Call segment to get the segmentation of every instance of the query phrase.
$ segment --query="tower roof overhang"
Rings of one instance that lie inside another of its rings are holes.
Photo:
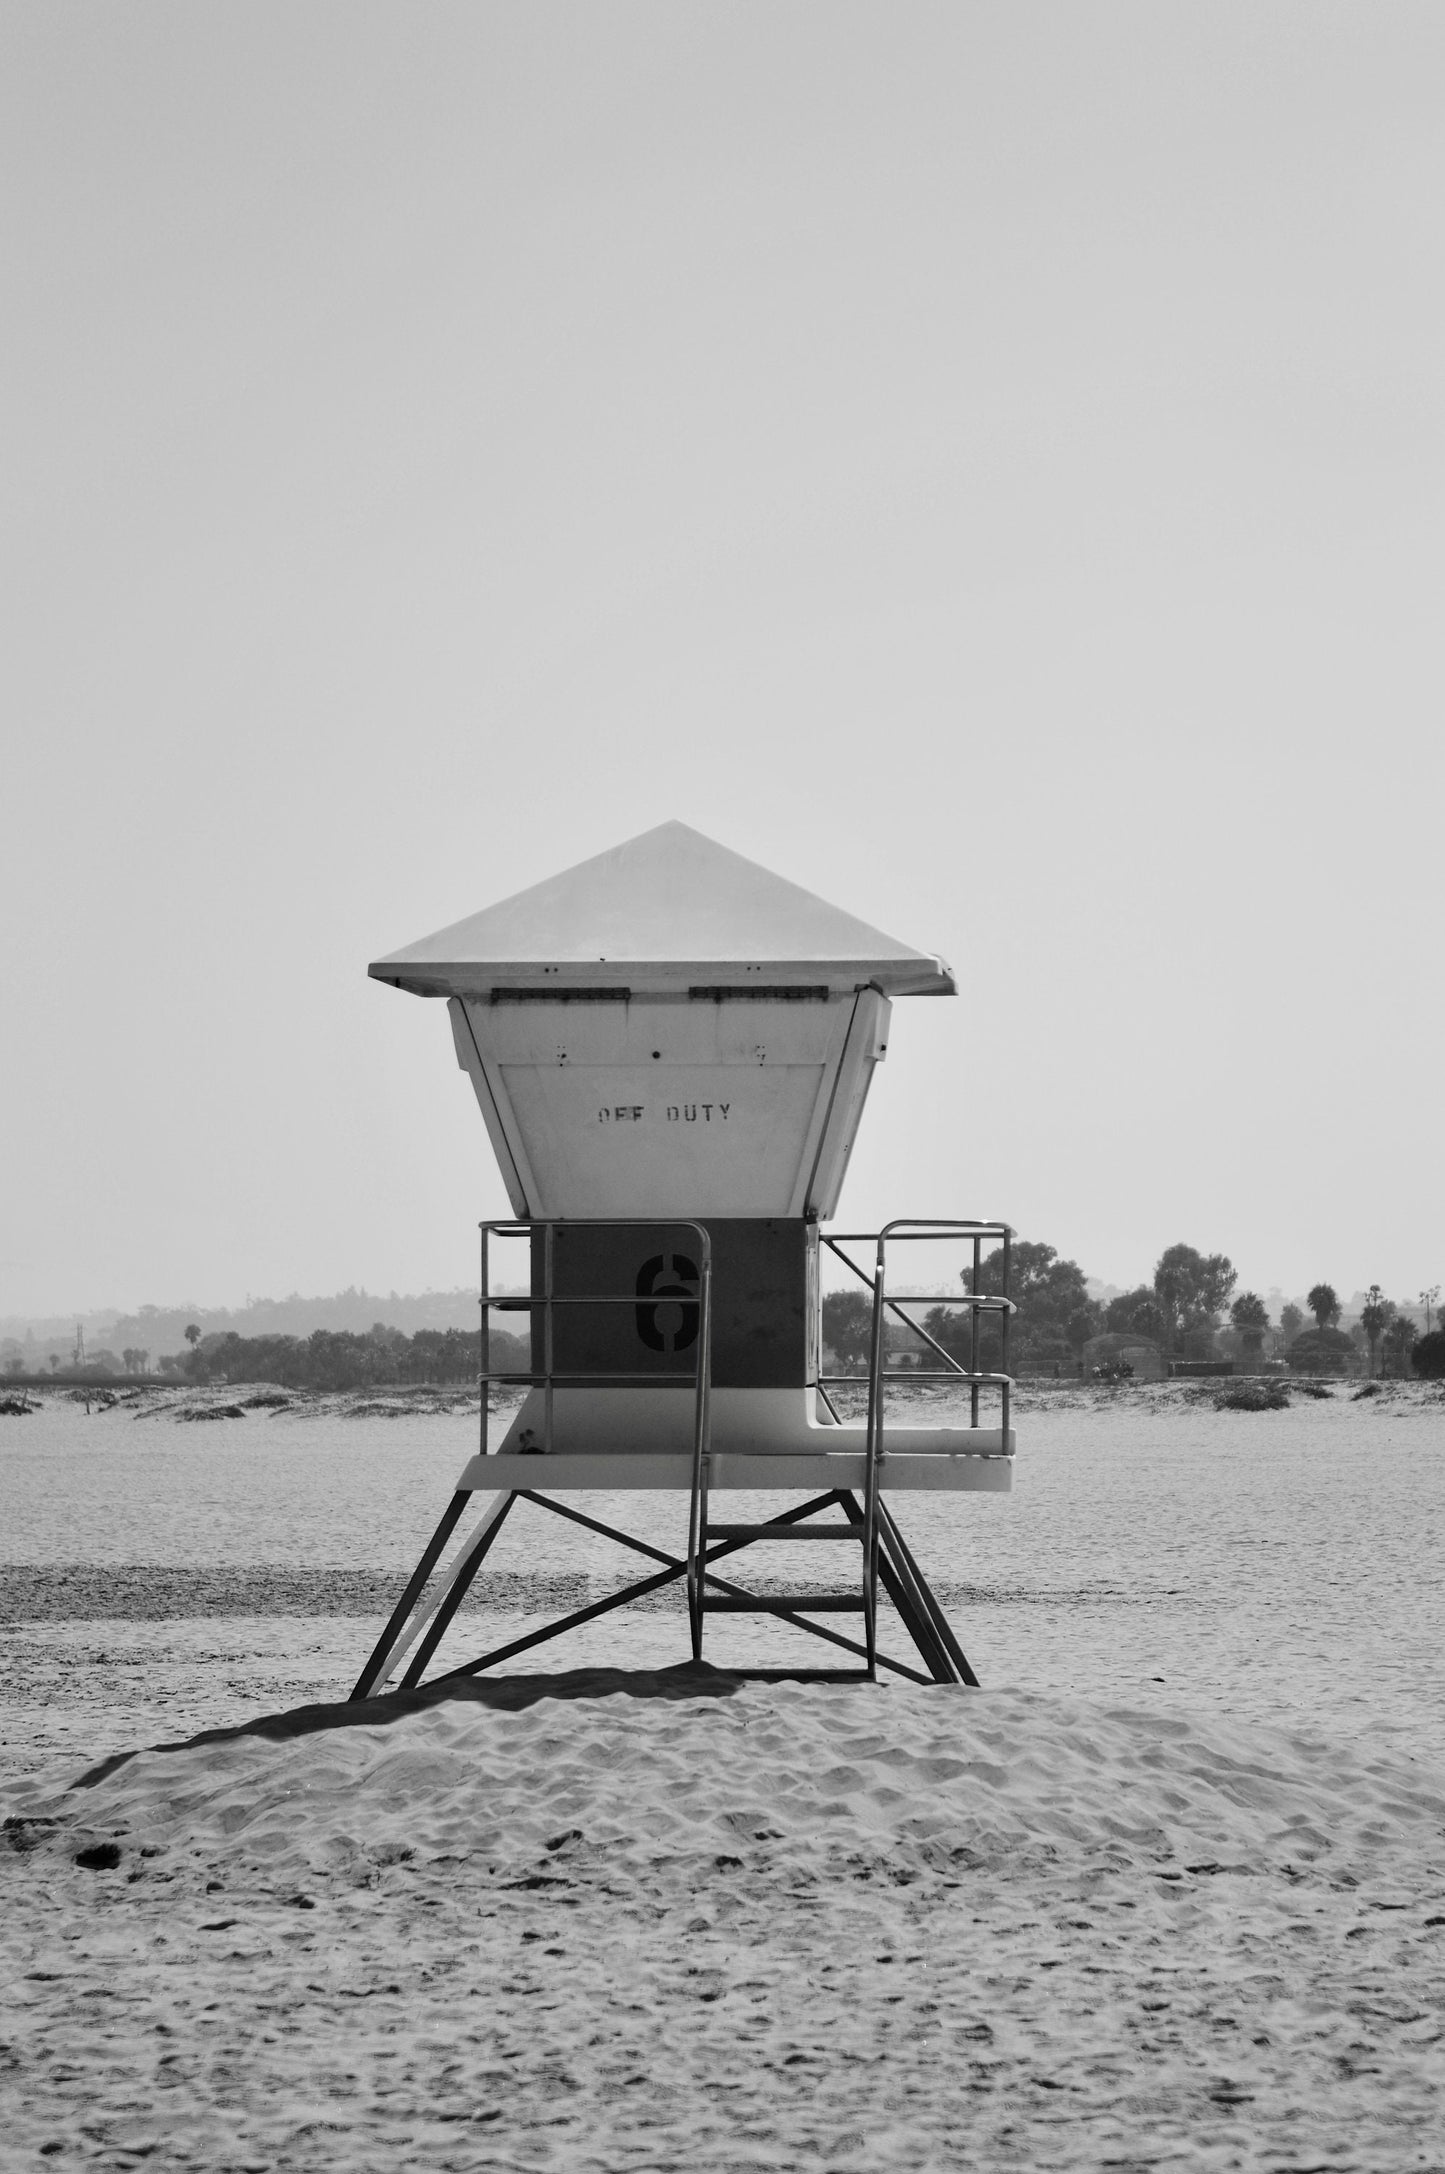
[[[914,949],[677,821],[659,826],[370,964],[371,977],[419,995],[475,999],[512,994],[599,996],[605,994],[716,995],[874,987],[890,996],[956,994],[955,980],[943,959]]]

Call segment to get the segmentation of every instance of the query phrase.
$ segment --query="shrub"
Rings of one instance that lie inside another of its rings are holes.
[[[1270,1411],[1290,1408],[1290,1394],[1281,1382],[1243,1382],[1215,1399],[1215,1409],[1255,1412]]]
[[[838,1291],[825,1294],[821,1308],[823,1341],[845,1371],[866,1367],[871,1344],[873,1302],[864,1291]]]
[[[1340,1373],[1350,1368],[1355,1356],[1355,1347],[1346,1332],[1332,1328],[1309,1330],[1297,1337],[1286,1353],[1288,1364],[1296,1372],[1323,1372]]]
[[[1411,1352],[1411,1362],[1417,1375],[1426,1379],[1436,1379],[1445,1378],[1445,1329],[1437,1329],[1417,1340]]]

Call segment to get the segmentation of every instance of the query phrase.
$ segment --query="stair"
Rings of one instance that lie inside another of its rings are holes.
[[[862,1659],[867,1681],[875,1681],[879,1664],[916,1681],[976,1685],[976,1678],[943,1612],[882,1498],[886,1397],[885,1316],[892,1313],[917,1330],[942,1365],[926,1378],[968,1384],[973,1426],[978,1427],[980,1387],[1000,1385],[1003,1433],[1009,1428],[1008,1319],[1014,1308],[1008,1295],[1011,1231],[1000,1223],[899,1219],[875,1233],[876,1264],[872,1275],[844,1249],[862,1234],[822,1240],[872,1293],[864,1470],[861,1502],[851,1490],[834,1490],[764,1523],[712,1522],[709,1513],[710,1440],[706,1401],[699,1397],[688,1531],[686,1578],[693,1658],[701,1662],[705,1620],[710,1614],[772,1615]],[[974,1261],[962,1302],[954,1292],[923,1298],[912,1288],[905,1294],[915,1315],[919,1304],[969,1304],[972,1323],[971,1365],[964,1366],[889,1295],[887,1246],[913,1240],[935,1243],[945,1235],[968,1240]],[[720,1575],[712,1564],[756,1543],[855,1541],[861,1549],[859,1589],[753,1594]],[[877,1608],[879,1581],[928,1671],[925,1675],[877,1651]],[[981,1373],[978,1363],[979,1311],[998,1313],[1002,1351],[999,1371]],[[982,1245],[994,1237],[1002,1244],[1001,1293],[981,1293]],[[862,1616],[861,1638],[811,1619],[821,1615]],[[837,1419],[827,1392],[828,1377],[818,1375],[818,1393]],[[824,1521],[829,1510],[842,1510],[846,1523]]]
[[[701,1604],[704,1613],[782,1613],[791,1612],[862,1613],[866,1609],[863,1593],[828,1593],[815,1591],[789,1595],[703,1594]]]
[[[708,1537],[710,1541],[730,1541],[751,1543],[757,1541],[843,1541],[858,1542],[861,1538],[861,1527],[850,1524],[834,1525],[781,1524],[776,1522],[762,1524],[709,1522]]]
[[[823,1615],[849,1615],[863,1618],[859,1637],[844,1637],[815,1625],[816,1632],[858,1656],[866,1664],[860,1669],[779,1672],[812,1680],[875,1680],[876,1549],[870,1551],[865,1523],[855,1511],[845,1511],[847,1522],[813,1522],[815,1514],[845,1506],[843,1496],[828,1496],[769,1522],[711,1521],[704,1473],[699,1471],[691,1518],[689,1598],[695,1658],[701,1658],[704,1618],[713,1615],[763,1615],[785,1620]],[[861,1549],[860,1584],[852,1590],[830,1589],[761,1594],[740,1589],[708,1568],[709,1559],[759,1543],[842,1542]]]

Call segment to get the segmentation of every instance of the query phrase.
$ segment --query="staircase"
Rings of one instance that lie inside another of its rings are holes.
[[[709,1614],[764,1614],[790,1621],[817,1615],[851,1615],[862,1618],[863,1644],[811,1623],[802,1626],[860,1656],[863,1668],[796,1671],[811,1680],[876,1680],[876,1551],[868,1548],[865,1523],[852,1498],[838,1491],[766,1523],[714,1522],[709,1518],[706,1473],[694,1491],[693,1522],[690,1532],[688,1597],[694,1659],[702,1659],[703,1619]],[[752,1594],[710,1571],[708,1564],[735,1550],[767,1542],[840,1544],[857,1554],[858,1584],[849,1590],[811,1590],[780,1594]],[[845,1522],[812,1522],[812,1513],[836,1504],[845,1510]]]
[[[848,1669],[753,1671],[821,1680],[876,1680],[879,1665],[918,1682],[978,1683],[948,1621],[880,1495],[885,1423],[885,1316],[903,1319],[941,1365],[926,1375],[915,1372],[911,1379],[963,1383],[970,1393],[972,1425],[978,1426],[980,1389],[988,1385],[1000,1391],[1004,1432],[1008,1429],[1011,1380],[1007,1373],[1008,1288],[1011,1231],[1002,1225],[938,1221],[893,1223],[875,1235],[876,1263],[871,1277],[831,1237],[824,1241],[871,1290],[873,1304],[868,1379],[865,1472],[862,1504],[849,1490],[835,1490],[765,1523],[713,1522],[709,1510],[709,1454],[704,1420],[696,1430],[686,1575],[693,1658],[702,1660],[705,1618],[715,1614],[769,1615],[794,1624],[857,1657],[864,1665]],[[741,1548],[769,1542],[840,1544],[860,1549],[857,1585],[767,1595],[753,1593],[718,1575],[711,1565]],[[911,1315],[888,1293],[887,1250],[889,1240],[934,1240],[941,1236],[962,1236],[972,1243],[972,1278],[967,1295],[906,1293]],[[918,1308],[934,1304],[966,1305],[972,1319],[969,1362],[965,1365],[918,1324]],[[925,1675],[877,1652],[877,1599],[880,1579],[929,1672]],[[1003,1370],[983,1373],[979,1365],[979,1316],[985,1312],[998,1317],[1003,1339]],[[980,1292],[981,1247],[993,1235],[1002,1242],[1002,1293],[987,1296]],[[862,1641],[816,1622],[814,1616],[861,1617]],[[816,1521],[819,1512],[840,1507],[844,1520]],[[838,1416],[821,1375],[818,1388],[834,1417]]]

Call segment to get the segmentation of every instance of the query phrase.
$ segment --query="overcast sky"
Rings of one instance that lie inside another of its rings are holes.
[[[1122,1285],[1178,1239],[1231,1253],[1245,1283],[1415,1291],[1445,1274],[1441,624],[1445,9],[1435,5],[641,5],[8,4],[0,15],[0,211],[5,292],[0,890],[0,1312],[469,1280],[478,1216],[506,1205],[442,1009],[366,981],[367,960],[673,815],[955,964],[960,1000],[901,1003],[843,1203],[849,1225],[902,1213],[999,1214]]]

